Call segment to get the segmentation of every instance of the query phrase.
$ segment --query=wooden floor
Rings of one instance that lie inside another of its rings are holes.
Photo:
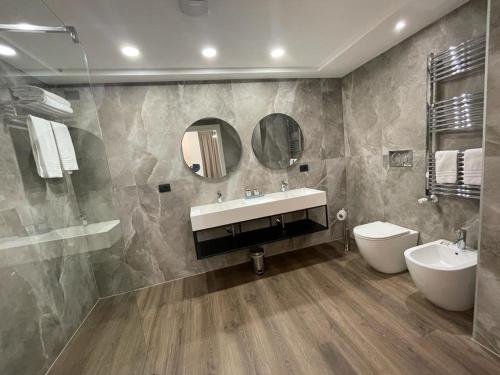
[[[372,271],[355,252],[345,257],[337,244],[313,247],[267,259],[268,271],[264,277],[254,277],[246,264],[165,284],[101,301],[52,369],[49,375],[176,374],[452,374],[500,374],[500,360],[471,341],[472,312],[451,314],[428,303],[415,288],[407,273],[390,276]]]

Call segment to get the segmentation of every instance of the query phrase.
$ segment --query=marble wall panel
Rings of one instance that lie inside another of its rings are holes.
[[[92,269],[85,255],[72,255],[34,263],[25,264],[13,267],[0,267],[0,276],[2,288],[0,295],[0,307],[3,319],[0,328],[1,341],[0,370],[1,374],[35,374],[44,373],[83,320],[97,299],[97,291]]]
[[[420,242],[441,238],[454,239],[455,230],[462,227],[469,229],[469,245],[477,247],[479,202],[443,197],[438,205],[417,205],[417,199],[425,195],[426,101],[426,74],[427,54],[437,52],[477,36],[484,32],[486,23],[486,0],[473,0],[342,78],[343,106],[347,172],[347,193],[351,226],[377,220],[385,220],[420,231]],[[410,168],[389,168],[387,151],[409,149],[414,151],[414,166]],[[444,148],[463,144],[462,139],[443,139]],[[454,93],[463,89],[459,84],[447,89],[447,93]],[[476,80],[468,82],[474,90],[483,86]],[[466,144],[470,147],[477,147],[477,138]]]
[[[154,284],[247,261],[249,256],[244,251],[202,260],[196,259],[189,219],[189,210],[191,206],[216,202],[216,191],[221,191],[225,199],[241,198],[245,187],[259,187],[262,192],[279,191],[282,179],[289,181],[291,188],[312,187],[327,190],[331,213],[346,204],[341,84],[339,80],[312,80],[197,82],[185,83],[122,85],[108,85],[96,87],[95,93],[104,141],[124,235],[123,249],[116,248],[94,254],[97,283],[102,293],[107,295]],[[185,129],[194,122],[203,117],[217,117],[231,124],[239,133],[243,147],[241,160],[238,169],[227,177],[217,181],[207,181],[191,173],[183,162],[180,145]],[[288,114],[298,122],[304,134],[305,146],[300,164],[308,163],[309,171],[301,174],[298,165],[284,170],[270,170],[260,164],[251,150],[251,138],[254,127],[262,117],[275,112]],[[342,233],[337,224],[331,230],[314,236],[271,244],[267,248],[269,255],[340,237]],[[158,194],[158,183],[171,183],[172,193]],[[104,271],[107,263],[113,271],[113,278]]]
[[[487,73],[487,100],[484,143],[485,157],[484,165],[485,173],[482,196],[480,247],[479,261],[477,273],[477,283],[476,304],[474,326],[474,339],[491,350],[500,355],[500,237],[499,233],[500,215],[500,111],[498,105],[500,93],[500,0],[490,0],[489,5],[489,51]]]

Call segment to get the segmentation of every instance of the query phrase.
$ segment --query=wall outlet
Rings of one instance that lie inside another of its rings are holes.
[[[308,164],[302,164],[304,165],[300,165],[299,168],[300,172],[308,172],[309,168],[308,169]]]
[[[171,191],[171,187],[170,184],[160,184],[159,187],[159,192],[162,193],[169,192]]]

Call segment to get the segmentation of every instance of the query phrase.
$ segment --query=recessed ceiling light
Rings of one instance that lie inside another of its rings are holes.
[[[406,21],[402,20],[401,20],[397,22],[395,26],[394,30],[398,32],[405,28],[406,26]]]
[[[124,46],[121,49],[121,51],[125,56],[130,57],[137,57],[141,54],[140,53],[139,49],[133,46]]]
[[[216,56],[217,54],[217,50],[215,48],[209,47],[207,47],[202,50],[202,55],[208,58],[212,58]]]
[[[6,45],[0,45],[0,55],[7,56],[12,56],[16,55],[16,51],[12,48]]]
[[[276,48],[271,51],[271,56],[274,58],[279,58],[283,56],[285,52],[283,48]]]

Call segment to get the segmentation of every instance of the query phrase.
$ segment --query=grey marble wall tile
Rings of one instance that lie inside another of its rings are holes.
[[[118,211],[124,237],[124,247],[122,256],[128,267],[128,274],[124,278],[130,277],[135,288],[151,285],[165,281],[158,264],[147,241],[146,227],[149,223],[148,218],[148,214],[144,210],[139,200],[138,186],[132,186],[114,190],[119,204]],[[119,254],[116,250],[112,250],[109,255],[114,259],[114,263],[120,263],[116,258]],[[105,251],[100,257],[100,263],[105,262]],[[103,290],[105,289],[110,290],[110,286],[99,286]],[[114,294],[124,291],[119,289],[112,294]]]
[[[500,156],[485,156],[485,173],[482,200],[482,208],[480,250],[478,268],[476,310],[474,329],[474,338],[495,352],[500,354],[500,318],[498,314],[500,307],[500,243],[498,231],[500,220],[500,191],[498,187],[500,182]],[[496,107],[487,110],[492,111],[497,111]],[[486,121],[489,122],[489,114]],[[488,138],[488,130],[485,137]]]
[[[13,267],[0,267],[0,274],[2,289],[0,296],[3,321],[0,328],[3,340],[0,361],[1,374],[40,373],[47,369],[97,300],[97,291],[89,262],[85,255],[76,255]]]
[[[384,209],[383,188],[385,173],[382,156],[352,156],[346,158],[346,175],[347,197],[347,205],[349,212],[349,224],[351,228],[357,225],[384,219]]]
[[[319,160],[324,154],[324,147],[323,138],[318,134],[323,134],[324,130],[324,125],[322,115],[322,101],[321,80],[299,80],[297,86],[291,116],[297,121],[300,126],[304,136],[304,142],[305,144],[302,157],[305,160]]]
[[[125,245],[123,240],[115,244],[113,247],[90,253],[89,258],[99,292],[99,296],[108,296],[132,290],[146,284],[140,282],[137,278],[133,279],[134,271],[126,260]]]
[[[80,214],[86,219],[88,223],[96,223],[118,219],[115,196],[110,185],[109,189],[95,190],[87,191],[77,196]]]
[[[105,86],[97,88],[98,105],[104,140],[124,234],[124,250],[115,249],[109,254],[112,270],[127,269],[134,288],[248,261],[248,254],[244,251],[203,260],[196,259],[189,218],[190,207],[215,202],[219,190],[225,200],[242,198],[245,187],[257,187],[264,193],[279,191],[282,180],[289,180],[291,187],[312,187],[328,190],[330,182],[335,195],[345,195],[345,185],[336,179],[328,181],[325,155],[342,155],[343,128],[341,119],[335,117],[342,112],[340,80],[281,80],[273,81],[203,83],[199,82],[132,86]],[[180,141],[186,128],[192,123],[203,117],[218,117],[230,123],[238,132],[243,146],[241,162],[237,170],[226,178],[209,182],[194,175],[185,166],[181,156]],[[309,163],[309,173],[299,173],[298,166],[283,170],[270,170],[261,165],[253,154],[250,145],[253,129],[260,119],[273,112],[285,113],[296,119],[304,133],[306,148],[300,163]],[[294,249],[302,243],[290,240],[266,246],[266,252],[275,253]],[[114,284],[112,278],[96,276],[97,284],[103,283],[101,290],[118,292],[124,288],[125,282]],[[170,182],[173,192],[159,195],[157,185],[161,182]],[[106,251],[96,254],[102,267],[94,263],[95,268],[103,270],[106,263]],[[325,238],[315,238],[324,242],[331,238],[331,232],[325,234]],[[338,172],[341,180],[345,169]]]
[[[327,175],[326,162],[325,160],[319,160],[317,161],[301,161],[288,169],[287,171],[288,181],[291,188],[310,187],[308,188],[318,188],[326,184]],[[300,165],[308,165],[308,172],[300,172]]]
[[[343,226],[341,222],[335,222],[336,214],[341,208],[347,208],[346,170],[346,161],[344,158],[326,159],[327,179],[326,183],[327,193],[327,198],[329,214],[330,230],[332,239],[340,239],[343,235]]]
[[[500,88],[500,8],[491,0],[489,44],[487,87],[488,87],[487,98],[487,120],[485,123],[485,130],[487,135],[485,139],[485,146],[486,151],[489,156],[500,156],[500,128],[498,125],[500,122],[500,111],[494,110],[498,103],[498,92]]]
[[[28,374],[35,374],[40,372],[46,362],[47,356],[43,347],[43,341],[40,328],[40,322],[43,314],[38,305],[35,297],[31,291],[31,285],[21,277],[17,275],[13,269],[1,267],[0,272],[0,277],[2,288],[0,295],[0,310],[2,317],[2,323],[0,327],[1,341],[0,372],[7,375]]]
[[[477,288],[474,327],[474,331],[473,335],[474,339],[496,353],[500,353],[500,335],[498,314],[500,303],[500,278],[499,274],[500,266],[500,256],[498,248],[489,248],[481,241],[480,258],[478,266]]]
[[[323,121],[324,129],[323,147],[324,153],[323,158],[328,159],[343,157],[345,153],[345,143],[343,117],[342,94],[342,87],[341,80],[337,79],[326,79],[321,80],[322,100]]]
[[[345,148],[346,156],[364,156],[382,154],[382,126],[379,121],[377,108],[379,99],[376,95],[375,86],[371,81],[370,71],[362,67],[342,79],[342,94],[343,112],[345,139]]]
[[[481,205],[481,224],[480,247],[478,269],[474,331],[473,335],[476,340],[491,350],[500,355],[500,236],[498,231],[500,220],[500,115],[498,104],[500,85],[500,3],[494,0],[489,2],[490,9],[489,16],[489,47],[488,54],[485,131],[483,148],[484,152],[484,172]]]
[[[425,194],[425,179],[426,71],[427,55],[431,52],[436,52],[477,36],[485,29],[486,6],[484,1],[472,1],[349,74],[342,79],[346,154],[353,156],[347,159],[347,193],[352,225],[382,219],[418,230],[424,242],[441,238],[453,239],[455,230],[464,226],[469,229],[469,245],[477,247],[478,227],[478,202],[443,197],[438,205],[418,205],[416,200]],[[389,168],[387,163],[382,164],[382,156],[386,159],[388,150],[414,149],[414,168]],[[441,147],[446,148],[464,146],[462,139],[445,139]],[[375,155],[378,159],[377,163],[367,161],[368,157],[361,163],[360,155]],[[447,94],[464,88],[458,85],[447,89]],[[475,147],[478,143],[467,139],[466,146]]]

